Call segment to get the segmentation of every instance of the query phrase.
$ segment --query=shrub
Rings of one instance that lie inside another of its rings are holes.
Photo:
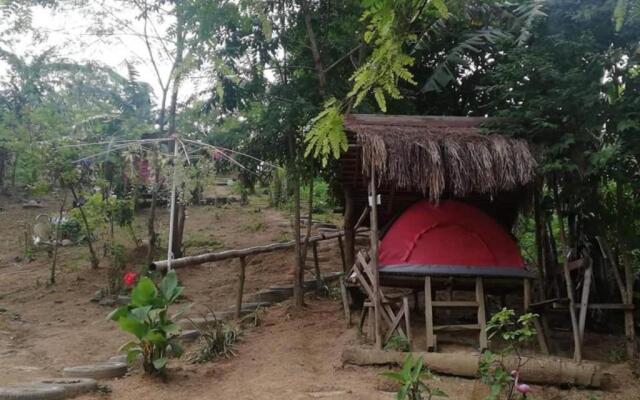
[[[401,335],[395,334],[389,339],[384,348],[386,350],[406,352],[410,350],[410,344],[407,338]]]
[[[190,356],[190,361],[198,363],[202,363],[214,360],[220,358],[230,358],[235,355],[235,345],[241,333],[239,327],[233,325],[227,321],[216,319],[214,313],[211,319],[204,315],[204,321],[200,328],[196,328],[200,333],[198,349]]]
[[[486,327],[490,339],[497,336],[502,338],[508,345],[500,352],[494,353],[487,350],[482,355],[479,365],[479,372],[482,382],[489,386],[490,393],[485,400],[497,400],[501,394],[506,394],[506,400],[514,399],[517,391],[524,399],[530,391],[529,385],[519,383],[519,375],[523,362],[520,354],[522,346],[533,338],[537,334],[532,322],[539,316],[530,312],[517,318],[513,310],[504,308],[492,316]],[[515,370],[509,372],[503,362],[503,357],[515,353],[518,362]]]
[[[77,242],[83,239],[83,229],[80,221],[75,218],[67,217],[69,218],[63,218],[59,228],[60,230],[60,237],[63,239],[68,239],[74,242]]]
[[[169,357],[178,357],[182,354],[182,350],[178,343],[178,336],[181,330],[174,321],[182,314],[183,310],[172,316],[168,317],[168,307],[173,304],[183,291],[183,287],[179,286],[175,271],[169,271],[158,287],[149,277],[141,277],[132,291],[130,303],[118,308],[111,313],[108,318],[117,322],[122,330],[135,336],[137,340],[129,342],[121,347],[121,351],[126,352],[129,364],[141,357],[144,370],[150,374],[164,375],[166,365]]]
[[[430,400],[436,397],[448,397],[443,391],[437,388],[433,388],[424,383],[423,379],[433,379],[434,376],[428,369],[424,368],[424,359],[419,355],[415,360],[410,353],[405,359],[401,372],[387,372],[382,374],[382,376],[400,383],[400,388],[397,393],[397,400],[421,400],[425,399]]]

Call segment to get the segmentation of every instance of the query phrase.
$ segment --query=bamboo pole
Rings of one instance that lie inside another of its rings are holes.
[[[172,268],[171,264],[173,256],[173,240],[175,224],[176,193],[177,162],[178,154],[178,144],[177,139],[174,134],[174,149],[173,170],[173,174],[171,195],[170,216],[169,225],[169,229],[167,253],[167,269],[169,272]]]
[[[242,309],[243,295],[245,279],[246,263],[246,258],[243,256],[239,258],[240,262],[239,282],[237,296],[235,312],[235,316],[237,319],[240,318]]]
[[[373,279],[373,287],[374,317],[375,340],[376,348],[381,349],[383,345],[381,333],[380,294],[380,289],[378,265],[378,224],[377,201],[377,192],[375,171],[375,167],[372,158],[370,188],[370,236],[371,258],[370,265],[372,269]]]
[[[289,249],[295,246],[295,241],[281,243],[275,243],[242,249],[227,250],[215,253],[207,253],[199,255],[173,259],[171,263],[172,269],[218,261],[245,256],[251,256],[264,253]],[[309,243],[320,241],[335,239],[344,236],[344,231],[325,233],[309,237]],[[151,271],[166,271],[168,263],[166,260],[152,262],[149,267]],[[304,238],[301,238],[301,243],[303,243]]]

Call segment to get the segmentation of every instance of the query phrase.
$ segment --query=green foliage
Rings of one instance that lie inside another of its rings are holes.
[[[238,327],[227,321],[217,319],[212,311],[213,318],[204,316],[204,322],[198,326],[194,325],[200,333],[199,341],[197,350],[190,356],[190,361],[197,363],[202,363],[212,361],[221,358],[230,358],[236,355],[235,350],[235,345],[240,336],[241,331]]]
[[[388,340],[384,347],[385,350],[398,351],[405,352],[410,351],[410,344],[406,337],[401,335],[395,334]]]
[[[424,380],[434,379],[434,375],[429,370],[424,367],[424,361],[423,357],[419,356],[414,359],[410,353],[405,359],[403,366],[400,372],[386,372],[381,375],[400,384],[400,388],[397,393],[396,400],[421,400],[426,398],[428,400],[439,397],[448,397],[443,391],[437,388],[427,385]]]
[[[273,171],[271,175],[271,179],[269,182],[269,196],[270,206],[277,208],[281,208],[286,204],[288,204],[289,196],[286,175],[286,171],[278,168]]]
[[[342,103],[335,99],[331,99],[325,103],[325,109],[310,121],[308,133],[305,138],[306,148],[304,156],[306,157],[312,154],[314,158],[320,159],[323,166],[326,166],[330,157],[338,159],[342,153],[348,149],[348,141],[343,127],[344,119],[342,112]]]
[[[74,242],[77,242],[81,240],[83,235],[83,229],[81,223],[78,219],[72,217],[68,217],[63,219],[59,226],[61,238],[70,240]]]
[[[490,389],[490,393],[484,400],[498,400],[500,396],[506,392],[513,396],[513,386],[518,383],[519,370],[522,365],[520,354],[520,348],[534,337],[536,333],[533,323],[538,316],[536,314],[528,313],[516,318],[514,310],[503,308],[488,321],[486,328],[489,338],[499,337],[507,343],[506,348],[496,353],[486,350],[481,357],[478,371],[482,380]],[[515,353],[519,361],[514,373],[509,372],[503,362],[504,357],[513,353]]]
[[[168,315],[170,305],[174,303],[183,291],[183,287],[178,285],[176,271],[169,271],[158,286],[148,277],[142,277],[132,291],[131,296],[131,302],[127,305],[118,308],[109,314],[108,318],[118,323],[120,329],[135,336],[136,340],[127,343],[121,347],[121,351],[126,352],[128,361],[132,362],[141,357],[145,372],[152,374],[164,374],[165,368],[169,358],[182,355],[182,349],[177,341],[181,329],[174,321],[182,314],[183,310],[171,316]]]
[[[86,198],[84,202],[81,206],[83,210],[88,223],[89,233],[92,237],[97,233],[95,232],[106,224],[106,212],[105,205],[103,201],[102,194],[98,193],[95,193]],[[77,207],[72,209],[69,213],[72,218],[81,222],[82,218],[80,208]]]

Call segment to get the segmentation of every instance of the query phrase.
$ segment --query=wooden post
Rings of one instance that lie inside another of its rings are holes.
[[[348,265],[346,261],[344,245],[342,238],[343,237],[338,237],[338,241],[341,259],[343,272],[346,274],[348,270]]]
[[[479,328],[480,329],[479,336],[480,352],[488,348],[488,341],[486,329],[486,317],[485,296],[483,283],[483,279],[480,277],[476,277],[476,301],[478,305],[478,309],[477,316]]]
[[[354,202],[352,192],[352,188],[348,186],[344,187],[345,204],[344,227],[343,227],[345,239],[345,261],[348,270],[355,264],[355,244],[354,215],[355,212],[354,207]]]
[[[586,268],[584,278],[581,296],[580,310],[579,317],[579,332],[580,336],[581,344],[584,343],[584,333],[587,313],[588,311],[589,297],[593,272],[593,267],[590,259],[586,261],[590,264]]]
[[[435,350],[436,345],[435,340],[434,333],[432,294],[431,277],[427,276],[425,279],[425,289],[424,293],[425,301],[425,311],[426,333],[426,351]]]
[[[376,346],[379,350],[383,347],[381,332],[380,295],[380,289],[378,265],[378,230],[377,197],[377,191],[375,173],[375,167],[373,159],[371,161],[370,199],[370,205],[371,209],[370,216],[370,229],[371,265],[373,276],[373,288],[374,318],[375,340]]]
[[[317,246],[317,242],[313,242],[312,244],[312,248],[314,264],[314,271],[316,282],[316,290],[318,294],[319,294],[322,289],[322,280],[320,272],[318,253]]]
[[[541,321],[542,316],[538,316],[540,317],[534,319],[533,323],[536,330],[536,336],[540,349],[543,354],[548,355],[549,353],[549,348],[547,342],[546,331],[543,327],[545,323]],[[531,301],[531,279],[524,279],[523,281],[524,291],[523,295],[524,301],[524,313],[529,312]]]
[[[405,329],[407,337],[407,340],[409,344],[409,351],[413,351],[413,346],[412,339],[410,321],[410,312],[408,299],[405,295],[405,297],[403,297],[403,304],[402,304],[405,321]]]
[[[345,317],[347,329],[351,326],[351,314],[349,296],[346,286],[345,282],[346,276],[341,276],[339,282],[343,306]]]
[[[237,297],[235,313],[235,318],[240,318],[241,314],[243,297],[243,293],[245,280],[246,260],[245,257],[239,257],[240,263],[239,281]]]

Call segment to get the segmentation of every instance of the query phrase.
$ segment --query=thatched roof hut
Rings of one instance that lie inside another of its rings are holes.
[[[345,159],[360,158],[365,175],[369,175],[369,170],[373,165],[381,184],[394,186],[398,190],[419,192],[432,201],[437,201],[448,193],[456,197],[463,197],[470,194],[494,194],[513,190],[526,185],[532,181],[535,175],[536,162],[524,140],[508,138],[502,135],[482,132],[481,126],[489,122],[488,118],[474,117],[457,117],[350,115],[345,120],[345,129],[352,134],[351,145]],[[355,165],[343,169],[343,178],[357,178],[354,169]]]
[[[356,212],[366,206],[369,171],[374,167],[378,183],[378,191],[384,198],[381,210],[381,225],[421,197],[436,202],[447,197],[470,200],[486,210],[499,208],[503,216],[490,212],[505,225],[510,225],[524,196],[523,189],[535,179],[536,162],[525,140],[511,138],[492,132],[489,125],[496,120],[478,117],[422,116],[355,115],[345,117],[345,127],[349,141],[349,149],[342,159],[341,183],[354,202]]]

